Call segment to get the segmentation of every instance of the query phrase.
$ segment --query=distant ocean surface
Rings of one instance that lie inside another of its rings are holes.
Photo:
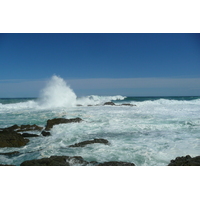
[[[0,153],[19,151],[20,154],[13,156],[0,155],[0,164],[7,164],[20,165],[23,161],[48,157],[54,155],[82,156],[84,160],[101,162],[112,161],[118,161],[131,162],[138,166],[165,166],[169,164],[171,160],[179,156],[191,155],[190,156],[200,156],[200,97],[186,96],[188,97],[133,97],[117,95],[118,96],[100,96],[94,95],[78,98],[71,88],[61,78],[54,76],[41,93],[40,98],[0,98],[0,128],[5,128],[16,124],[18,125],[35,124],[44,128],[48,119],[59,118],[74,118],[79,117],[84,120],[80,123],[60,124],[54,126],[51,131],[52,136],[31,138],[28,144],[19,148],[0,148]],[[94,144],[79,148],[66,148],[70,145],[95,138],[103,138],[109,141],[111,145],[98,144]],[[103,103],[113,101],[116,106],[108,105],[104,106]],[[127,106],[121,104],[133,104],[137,106]],[[30,131],[29,133],[41,134],[40,132]]]

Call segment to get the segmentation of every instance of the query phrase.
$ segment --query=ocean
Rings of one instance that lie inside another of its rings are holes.
[[[4,128],[9,127],[15,124],[19,125],[34,124],[44,127],[48,119],[59,118],[65,118],[69,119],[78,117],[84,120],[79,123],[61,124],[53,126],[51,130],[51,136],[47,137],[42,136],[38,137],[29,138],[29,143],[22,147],[8,147],[0,148],[0,154],[17,151],[20,153],[12,156],[4,155],[0,155],[0,164],[15,165],[19,165],[26,160],[38,159],[55,155],[80,156],[87,161],[105,162],[110,161],[120,161],[133,163],[137,166],[165,166],[169,164],[171,160],[179,156],[184,156],[189,155],[192,157],[200,155],[200,97],[189,96],[185,97],[135,97],[118,95],[114,96],[104,96],[92,95],[79,98],[61,77],[53,76],[41,92],[39,98],[0,98],[0,128]],[[88,140],[91,140],[95,138],[102,138],[109,141],[109,145],[102,144],[98,143],[76,148],[69,148],[69,145]],[[40,135],[41,131],[29,131],[28,132]],[[105,102],[112,102],[116,105],[104,105]],[[123,104],[132,104],[135,106],[123,105]]]

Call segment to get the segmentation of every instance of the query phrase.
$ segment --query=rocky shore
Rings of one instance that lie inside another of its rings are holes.
[[[26,145],[29,141],[28,137],[42,137],[51,136],[51,132],[50,132],[54,125],[66,123],[79,123],[83,121],[81,118],[66,119],[64,118],[55,118],[48,120],[45,127],[41,127],[36,125],[14,125],[10,127],[4,128],[0,128],[0,148],[9,147],[21,147]],[[28,160],[21,163],[20,166],[135,166],[135,164],[133,163],[117,161],[112,161],[101,163],[94,161],[90,162],[86,161],[80,156],[56,156],[56,155],[48,158],[44,158],[32,160]],[[193,157],[193,158],[189,155],[181,157],[174,158],[176,160],[171,160],[168,166],[200,166],[200,156]],[[95,138],[91,140],[84,141],[70,145],[66,148],[80,148],[89,145],[97,143],[108,145],[111,143],[107,140],[102,138]],[[0,155],[11,157],[16,156],[20,154],[17,150],[12,152],[4,153],[0,153]],[[28,131],[36,131],[41,133],[39,134],[25,133]],[[115,105],[108,102],[103,105]],[[12,165],[6,165],[0,164],[0,166],[14,166]],[[127,105],[123,104],[126,106],[135,106],[133,105]]]

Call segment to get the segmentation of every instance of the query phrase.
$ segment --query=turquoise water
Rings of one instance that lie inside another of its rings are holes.
[[[25,160],[37,159],[54,155],[82,156],[84,160],[102,162],[111,161],[119,161],[132,162],[138,166],[166,166],[170,161],[178,156],[186,156],[184,155],[198,156],[200,151],[200,97],[127,97],[119,95],[115,96],[96,96],[94,95],[78,98],[64,83],[63,89],[57,92],[63,93],[67,87],[68,91],[66,92],[69,97],[66,102],[67,95],[55,97],[55,94],[51,92],[52,96],[48,93],[48,98],[44,98],[44,95],[39,98],[0,99],[0,128],[4,128],[16,124],[20,125],[25,124],[36,124],[45,128],[46,120],[58,117],[71,118],[81,117],[84,120],[80,123],[76,123],[55,125],[51,130],[52,137],[44,137],[30,138],[30,142],[26,146],[18,148],[0,148],[0,153],[18,151],[21,153],[11,157],[0,155],[0,164],[10,164],[19,165]],[[94,144],[79,148],[69,148],[68,145],[95,138],[103,138],[109,141],[111,145],[98,144]],[[108,101],[114,101],[117,106],[104,106],[103,104]],[[137,106],[121,106],[122,103],[130,103]],[[80,103],[83,106],[75,106]],[[41,132],[33,132],[39,135]]]
[[[43,108],[37,105],[37,99],[0,99],[0,127],[3,128],[16,124],[20,125],[25,124],[36,124],[44,127],[47,120],[57,117],[73,118],[80,117],[85,121],[77,124],[61,124],[53,127],[51,137],[30,138],[29,144],[24,147],[18,148],[1,148],[0,153],[5,152],[18,151],[22,153],[18,156],[9,158],[2,155],[0,157],[0,162],[4,164],[14,164],[18,165],[25,160],[46,157],[53,155],[68,155],[72,156],[77,155],[82,156],[85,160],[103,162],[112,160],[132,162],[139,166],[146,165],[167,165],[174,157],[188,155],[195,156],[199,155],[200,149],[200,97],[161,97],[128,97],[121,100],[114,100],[115,104],[119,105],[123,103],[131,103],[137,105],[132,107],[126,106],[103,106],[104,101],[99,106],[81,106],[49,108]],[[78,142],[95,138],[106,138],[112,145],[95,144],[81,148],[67,148],[67,146]],[[37,131],[36,134],[41,134]]]

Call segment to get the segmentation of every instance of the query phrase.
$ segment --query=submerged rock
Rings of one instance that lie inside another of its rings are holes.
[[[49,131],[54,125],[56,125],[66,123],[75,123],[80,122],[83,120],[80,118],[67,119],[65,118],[56,118],[48,120],[46,126],[45,130]]]
[[[115,103],[111,102],[105,102],[104,105],[115,105]]]
[[[0,154],[0,155],[9,156],[7,157],[12,157],[20,154],[20,152],[16,151],[13,152],[1,153]]]
[[[200,156],[193,157],[193,158],[189,155],[185,155],[187,156],[178,157],[177,156],[175,160],[171,160],[171,162],[167,165],[170,166],[200,166]]]
[[[26,161],[22,162],[20,166],[72,166],[81,165],[83,166],[88,164],[89,163],[82,158],[83,157],[77,156],[72,156],[74,157],[66,156],[52,156],[48,158],[46,158],[38,159]]]
[[[26,145],[29,141],[28,139],[24,139],[24,137],[20,134],[14,131],[2,130],[4,131],[0,131],[0,147],[20,147]]]
[[[73,144],[75,145],[71,145],[68,147],[83,147],[89,144],[100,143],[102,143],[106,145],[109,144],[108,140],[104,139],[94,139],[92,140],[85,141],[78,143]]]
[[[17,124],[14,125],[3,129],[1,130],[14,131],[20,132],[29,131],[40,131],[44,128],[39,126],[38,126],[34,124],[35,125],[22,125],[18,126]]]
[[[120,105],[124,106],[135,106],[137,105],[126,103]]]
[[[108,162],[100,163],[96,166],[136,166],[134,165],[136,164],[127,162],[115,161],[110,161]]]

